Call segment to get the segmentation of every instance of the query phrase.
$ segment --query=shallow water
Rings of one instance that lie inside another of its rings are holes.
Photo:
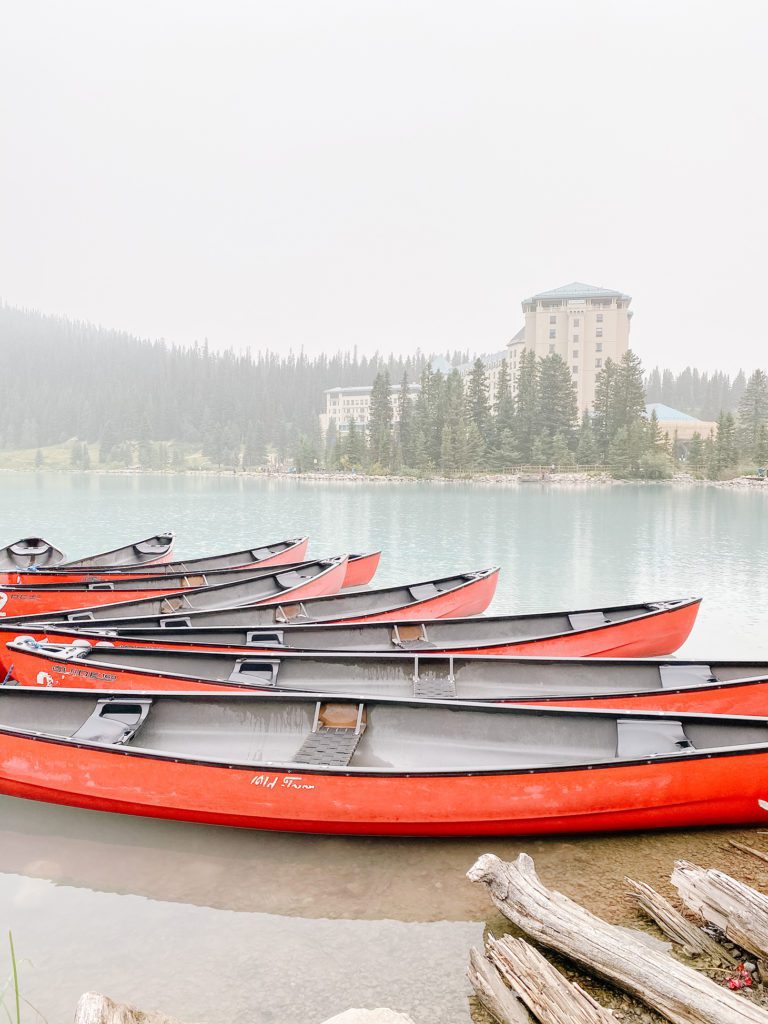
[[[483,891],[465,881],[464,872],[487,849],[507,858],[527,849],[546,881],[614,921],[637,928],[641,921],[621,896],[621,879],[628,873],[662,888],[676,858],[727,868],[756,885],[768,882],[768,867],[728,847],[731,835],[768,849],[768,837],[723,831],[519,841],[398,841],[274,835],[128,818],[0,798],[0,930],[11,927],[22,964],[22,992],[50,1023],[70,1021],[78,994],[90,988],[192,1021],[316,1023],[352,1005],[389,1005],[411,1014],[418,1024],[467,1024],[469,1014],[464,976],[468,947],[481,942],[485,923],[499,924]],[[685,653],[704,657],[766,657],[768,502],[765,495],[700,487],[632,486],[562,489],[537,485],[513,487],[450,485],[326,484],[300,481],[2,474],[1,538],[41,533],[75,557],[170,527],[178,531],[178,555],[191,557],[309,533],[314,555],[382,547],[381,586],[500,563],[503,571],[493,611],[546,610],[700,594],[706,599]],[[8,959],[0,951],[0,980]]]

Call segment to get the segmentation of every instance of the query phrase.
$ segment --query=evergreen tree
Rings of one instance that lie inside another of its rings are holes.
[[[370,411],[368,427],[368,442],[370,457],[373,464],[384,470],[389,470],[391,462],[392,430],[393,417],[390,396],[391,386],[388,372],[385,368],[379,372],[374,381],[370,401]]]
[[[538,430],[551,439],[559,433],[569,446],[573,438],[574,430],[578,415],[576,386],[571,373],[563,358],[556,354],[551,354],[540,361],[538,370],[539,390],[539,413],[537,419]]]
[[[586,410],[582,416],[581,422],[578,433],[576,453],[577,463],[582,466],[588,466],[595,465],[598,460],[598,450],[591,419],[589,414]]]
[[[517,447],[524,462],[541,461],[534,459],[533,449],[539,430],[539,406],[540,402],[539,371],[535,352],[525,349],[520,358],[516,383],[515,408],[515,430]]]
[[[756,458],[762,430],[768,425],[768,375],[761,370],[756,370],[750,377],[747,382],[738,407],[739,432],[743,451],[748,457]]]
[[[474,363],[469,378],[466,396],[467,409],[470,421],[474,424],[483,446],[490,440],[490,417],[489,384],[485,366],[481,359],[477,358]]]
[[[600,462],[607,463],[611,443],[620,425],[615,420],[617,408],[616,396],[618,381],[618,366],[609,356],[596,378],[594,409],[594,433]]]
[[[407,372],[403,372],[398,398],[398,417],[397,440],[396,446],[397,450],[397,461],[399,466],[413,467],[413,447],[414,413],[413,399],[411,395]]]
[[[717,429],[710,455],[710,460],[708,468],[710,477],[717,480],[723,473],[737,465],[738,461],[738,451],[736,425],[733,413],[722,413],[717,422]]]
[[[695,473],[700,473],[704,471],[706,464],[706,455],[705,444],[700,433],[695,432],[689,445],[687,462],[691,471]]]

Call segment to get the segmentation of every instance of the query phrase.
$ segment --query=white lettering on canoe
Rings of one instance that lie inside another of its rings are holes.
[[[0,592],[0,616],[5,616],[6,613],[2,610],[6,604],[8,599],[8,595],[4,592]]]
[[[56,686],[55,681],[51,675],[43,670],[37,673],[36,682],[38,686],[51,687]]]
[[[301,776],[285,776],[280,779],[280,786],[277,788],[278,776],[262,775],[257,775],[251,779],[250,784],[269,789],[290,789],[313,790],[316,788],[314,784],[306,782]]]

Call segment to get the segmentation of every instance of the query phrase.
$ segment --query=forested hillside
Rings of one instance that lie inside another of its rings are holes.
[[[495,404],[490,403],[486,367],[478,359],[470,376],[433,371],[428,357],[418,351],[408,358],[340,353],[319,356],[210,350],[206,342],[185,348],[0,305],[0,346],[6,368],[6,386],[0,412],[0,447],[9,466],[13,451],[38,467],[177,469],[217,467],[248,470],[263,466],[269,452],[303,470],[320,468],[393,473],[465,475],[523,465],[600,465],[621,476],[667,476],[679,465],[714,477],[768,462],[768,376],[761,370],[732,379],[721,373],[653,371],[644,383],[641,360],[630,351],[617,364],[608,359],[598,378],[594,412],[579,417],[571,371],[558,355],[537,359],[531,351],[522,355],[513,389],[505,363]],[[368,430],[349,425],[321,440],[318,419],[329,387],[374,385]],[[645,418],[645,401],[661,402],[718,424],[713,434],[683,445],[661,434],[656,419]],[[389,400],[391,385],[400,386],[397,420]],[[467,361],[468,353],[447,353],[452,365]],[[408,383],[419,381],[422,390],[413,402]]]
[[[216,461],[228,461],[229,451],[244,444],[251,464],[260,462],[267,445],[285,456],[303,435],[314,436],[324,400],[323,390],[333,386],[368,385],[384,366],[397,380],[404,371],[417,380],[425,361],[420,352],[406,359],[339,353],[310,358],[302,354],[246,353],[211,351],[206,344],[182,348],[56,317],[0,305],[0,349],[6,369],[6,385],[0,412],[0,449],[38,448],[72,439],[99,444],[107,456],[123,442],[174,442],[203,449]]]

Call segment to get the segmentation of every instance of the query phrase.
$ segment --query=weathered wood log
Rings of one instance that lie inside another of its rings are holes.
[[[732,964],[736,962],[736,958],[724,947],[694,923],[686,918],[664,897],[647,884],[625,877],[625,881],[629,887],[629,896],[658,926],[665,935],[681,947],[688,956],[695,957],[705,956],[717,963]]]
[[[768,896],[716,869],[703,869],[684,861],[676,862],[671,879],[686,907],[703,919],[720,929],[731,942],[763,959],[768,959]]]
[[[161,1013],[142,1011],[126,1004],[119,1004],[105,996],[94,992],[87,992],[80,997],[75,1012],[74,1024],[182,1024],[177,1019],[169,1017]]]
[[[551,965],[542,954],[523,939],[506,936],[498,940],[488,939],[488,955],[491,962],[534,1015],[543,1024],[615,1024],[614,1015],[599,1004],[587,993],[577,985],[572,983]]]
[[[531,858],[523,853],[511,864],[491,854],[482,855],[468,873],[469,880],[486,884],[496,907],[519,928],[541,945],[556,950],[598,975],[622,988],[676,1024],[768,1024],[768,1012],[742,996],[719,985],[662,951],[653,949],[643,942],[602,920],[561,894],[547,889],[538,878]]]
[[[762,852],[754,848],[735,840],[730,840],[730,845],[743,852],[746,852],[764,861],[768,862],[768,854]]]
[[[533,1019],[525,1006],[515,993],[507,987],[498,969],[480,951],[473,947],[470,951],[470,962],[467,973],[478,999],[488,1012],[502,1024],[533,1024]]]

